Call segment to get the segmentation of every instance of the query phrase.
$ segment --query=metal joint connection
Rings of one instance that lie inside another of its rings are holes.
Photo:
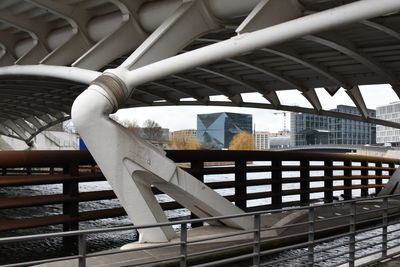
[[[96,85],[102,88],[108,94],[113,105],[113,112],[117,111],[125,102],[126,100],[129,96],[128,90],[125,84],[120,78],[115,75],[111,73],[104,73],[98,77],[90,84],[95,85]]]

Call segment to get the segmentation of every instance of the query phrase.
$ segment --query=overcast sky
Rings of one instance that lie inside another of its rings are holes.
[[[220,112],[224,111],[228,112],[252,114],[255,126],[257,131],[265,131],[276,132],[283,129],[284,125],[282,114],[273,114],[281,111],[248,108],[232,107],[202,106],[171,106],[167,107],[144,107],[119,110],[117,114],[119,118],[124,120],[135,121],[142,125],[146,119],[151,119],[156,121],[164,128],[168,128],[172,131],[184,129],[196,129],[196,118],[197,114]],[[361,92],[368,108],[376,109],[376,107],[400,100],[389,85],[371,85],[369,86],[361,86]],[[316,91],[320,99],[323,109],[331,109],[336,107],[336,105],[342,104],[355,106],[343,89],[341,89],[332,97],[323,89],[318,88]],[[278,95],[282,104],[306,107],[311,107],[307,100],[296,90],[280,91]],[[257,93],[242,94],[244,102],[269,103]],[[211,100],[223,100],[225,97],[212,97]],[[290,122],[289,115],[287,115],[287,127],[290,128]]]

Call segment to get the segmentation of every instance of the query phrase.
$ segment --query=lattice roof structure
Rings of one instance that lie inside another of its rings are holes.
[[[0,9],[0,134],[14,137],[29,143],[36,134],[57,123],[69,119],[71,106],[75,98],[95,79],[105,70],[122,67],[129,69],[140,68],[148,64],[234,38],[253,32],[354,2],[372,2],[348,0],[202,0],[192,1],[170,0],[0,0]],[[161,106],[170,105],[217,105],[250,107],[303,112],[347,118],[399,128],[399,123],[382,121],[368,117],[368,112],[358,86],[372,84],[389,84],[400,97],[400,11],[396,9],[383,15],[344,24],[262,48],[251,52],[182,71],[138,85],[123,107]],[[340,87],[344,88],[359,110],[361,116],[324,110],[314,89],[323,87],[333,96]],[[276,94],[278,90],[298,89],[310,103],[312,108],[283,105]],[[258,92],[267,100],[266,104],[245,102],[240,94]],[[225,95],[231,102],[216,102],[209,99],[215,95]],[[129,61],[133,56],[140,59],[133,64]]]

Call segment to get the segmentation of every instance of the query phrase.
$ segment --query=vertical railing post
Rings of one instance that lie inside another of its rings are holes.
[[[344,175],[345,177],[344,182],[344,186],[348,188],[344,189],[344,196],[343,194],[344,200],[351,200],[352,198],[352,161],[350,160],[345,160],[344,163]]]
[[[382,256],[383,258],[387,257],[387,236],[388,218],[388,197],[385,197],[381,200],[383,200],[383,209],[382,228]]]
[[[308,266],[310,267],[314,266],[314,249],[315,229],[315,209],[314,207],[310,207],[309,209],[308,218],[308,223],[309,221],[308,228]]]
[[[187,225],[186,223],[182,223],[181,225],[180,248],[180,257],[181,255],[180,262],[180,267],[186,267],[187,265]]]
[[[271,184],[272,182],[271,189],[272,194],[271,205],[272,209],[278,209],[282,208],[282,162],[279,160],[272,160],[271,165],[272,169],[272,173],[271,177],[272,179]]]
[[[71,201],[63,204],[63,214],[72,217],[79,217],[79,202],[75,201]],[[68,181],[63,183],[63,194],[65,195],[74,196],[79,194],[79,183],[76,181]],[[63,237],[63,243],[65,250],[71,253],[75,250],[76,252],[76,244],[78,240],[74,235],[70,237]],[[79,173],[79,167],[77,163],[72,163],[67,166],[64,166],[63,171],[64,175],[73,176],[77,176]],[[79,222],[69,222],[63,224],[63,231],[71,231],[79,229]]]
[[[354,267],[355,265],[355,242],[356,222],[356,202],[351,202],[350,207],[350,215],[349,234],[349,267]]]
[[[324,183],[325,190],[324,195],[324,201],[325,203],[329,203],[333,202],[333,161],[331,160],[325,160],[324,163],[325,167],[324,174],[325,178]]]
[[[389,163],[389,168],[391,168],[391,170],[389,170],[389,176],[391,177],[395,171],[395,164],[393,163]]]
[[[309,168],[310,164],[308,160],[301,160],[300,163],[300,176],[301,180],[300,185],[300,192],[301,190],[300,197],[300,204],[303,205],[308,205],[310,201],[310,172]]]
[[[86,256],[87,252],[86,245],[86,234],[82,234],[78,236],[78,242],[79,256],[79,267],[86,267]]]
[[[26,170],[26,175],[32,175],[32,168],[31,167],[27,167]]]
[[[383,171],[382,173],[382,169],[377,169],[375,173],[378,178],[375,179],[375,184],[378,185],[382,185],[382,178],[381,178]],[[375,193],[376,195],[383,189],[380,187],[376,187],[375,189]],[[381,168],[382,166],[382,162],[376,162],[376,166],[377,168]]]
[[[253,239],[254,244],[253,249],[253,266],[260,266],[260,262],[261,242],[261,218],[260,214],[255,214],[254,217],[254,235]]]
[[[247,207],[247,202],[246,195],[247,197],[246,177],[247,177],[246,172],[246,160],[236,160],[235,163],[235,205],[241,209],[245,211]]]
[[[361,164],[362,169],[361,170],[361,177],[362,175],[361,184],[362,186],[366,186],[365,187],[361,189],[361,197],[365,197],[368,196],[368,187],[367,187],[369,183],[368,182],[368,161],[362,161]]]
[[[191,166],[190,173],[199,180],[199,181],[204,182],[204,161],[201,160],[191,161]],[[203,226],[205,224],[202,222],[198,222],[196,223],[192,223],[191,226],[192,228],[199,227]],[[191,212],[190,218],[193,219],[194,219],[198,218],[195,214]]]

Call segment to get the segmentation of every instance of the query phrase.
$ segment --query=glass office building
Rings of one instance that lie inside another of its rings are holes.
[[[231,113],[225,112],[220,113],[202,114],[197,115],[197,138],[204,147],[211,149],[219,149],[228,148],[231,141],[234,136],[242,131],[246,131],[252,134],[252,115],[248,114]]]
[[[365,144],[376,144],[376,124],[367,123],[345,119],[302,113],[291,113],[291,145],[294,146],[310,145],[327,144],[348,144],[352,145]],[[359,115],[358,109],[355,107],[344,105],[338,105],[336,109],[332,109],[332,111]],[[368,109],[369,117],[376,117],[376,111]]]

